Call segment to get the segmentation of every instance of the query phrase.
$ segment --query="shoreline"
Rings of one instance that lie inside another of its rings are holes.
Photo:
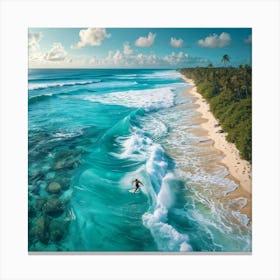
[[[241,197],[245,197],[247,200],[247,204],[239,211],[243,214],[247,215],[251,224],[252,216],[251,185],[252,179],[251,172],[252,168],[250,163],[240,158],[238,149],[236,148],[235,144],[231,143],[226,140],[226,133],[217,133],[222,128],[219,126],[217,126],[218,122],[210,110],[209,104],[197,91],[196,85],[193,80],[189,79],[182,75],[182,78],[192,87],[185,92],[195,98],[194,104],[197,105],[196,111],[200,113],[201,117],[199,121],[200,126],[207,132],[207,136],[213,141],[213,146],[223,154],[223,157],[219,163],[224,166],[228,169],[229,173],[228,177],[235,181],[238,186],[235,190],[227,194],[227,197],[234,198]]]

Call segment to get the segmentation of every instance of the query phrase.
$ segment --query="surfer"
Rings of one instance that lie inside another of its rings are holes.
[[[131,183],[135,183],[135,189],[133,193],[137,193],[136,192],[140,187],[140,183],[143,187],[143,183],[137,179],[136,179]]]

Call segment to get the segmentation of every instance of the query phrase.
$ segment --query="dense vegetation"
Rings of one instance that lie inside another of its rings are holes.
[[[185,68],[180,70],[181,73],[187,77],[194,80],[198,91],[210,104],[210,109],[218,120],[222,128],[227,134],[227,141],[235,143],[240,153],[241,157],[251,162],[252,160],[252,90],[251,75],[252,69],[248,65],[236,67],[228,67],[214,68],[211,64],[207,67]]]

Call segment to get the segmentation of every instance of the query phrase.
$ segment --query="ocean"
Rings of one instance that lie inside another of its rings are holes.
[[[243,197],[231,199],[226,195],[237,187],[236,183],[228,177],[228,170],[223,166],[215,163],[221,158],[221,154],[210,145],[206,136],[195,133],[201,126],[195,121],[198,116],[192,98],[184,93],[189,87],[176,70],[113,69],[108,70],[88,69],[29,69],[28,80],[28,250],[40,252],[54,251],[71,252],[251,252],[251,227],[248,223],[248,217],[239,210],[248,202]],[[134,194],[128,191],[134,188],[133,182],[137,177],[143,184],[139,192]]]

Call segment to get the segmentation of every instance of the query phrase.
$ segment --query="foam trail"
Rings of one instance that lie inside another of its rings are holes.
[[[148,177],[145,183],[145,194],[151,197],[151,206],[148,212],[144,213],[142,220],[144,226],[149,229],[160,251],[191,251],[192,247],[189,243],[189,238],[187,234],[181,234],[173,227],[168,222],[168,212],[173,203],[172,191],[170,188],[170,184],[174,179],[174,175],[170,172],[168,172],[168,164],[164,150],[161,145],[155,143],[139,128],[133,127],[131,135],[125,138],[119,138],[119,142],[123,148],[121,153],[115,156],[122,158],[140,159],[146,161],[145,170]],[[139,177],[140,173],[138,169],[133,175],[129,174],[124,178],[121,184],[124,186],[129,177]]]
[[[172,205],[172,195],[171,191],[169,187],[169,180],[173,180],[173,176],[171,173],[167,173],[167,175],[163,178],[161,188],[159,193],[157,197],[155,209],[153,212],[147,212],[142,216],[143,223],[151,232],[158,246],[159,250],[164,251],[192,251],[192,247],[189,243],[189,238],[187,234],[183,234],[179,233],[176,229],[169,224],[167,218],[168,210]]]
[[[50,83],[32,84],[31,82],[28,86],[29,91],[30,90],[35,90],[48,88],[57,87],[69,86],[82,85],[86,85],[101,82],[101,80],[90,80],[92,81],[74,82],[68,82]]]
[[[148,111],[156,110],[160,109],[167,108],[174,106],[175,102],[175,94],[171,87],[165,87],[161,88],[142,90],[132,90],[128,91],[116,92],[105,94],[101,96],[96,95],[92,96],[92,95],[80,97],[86,100],[96,102],[104,104],[111,104],[124,106],[129,107],[138,108],[142,108]]]

